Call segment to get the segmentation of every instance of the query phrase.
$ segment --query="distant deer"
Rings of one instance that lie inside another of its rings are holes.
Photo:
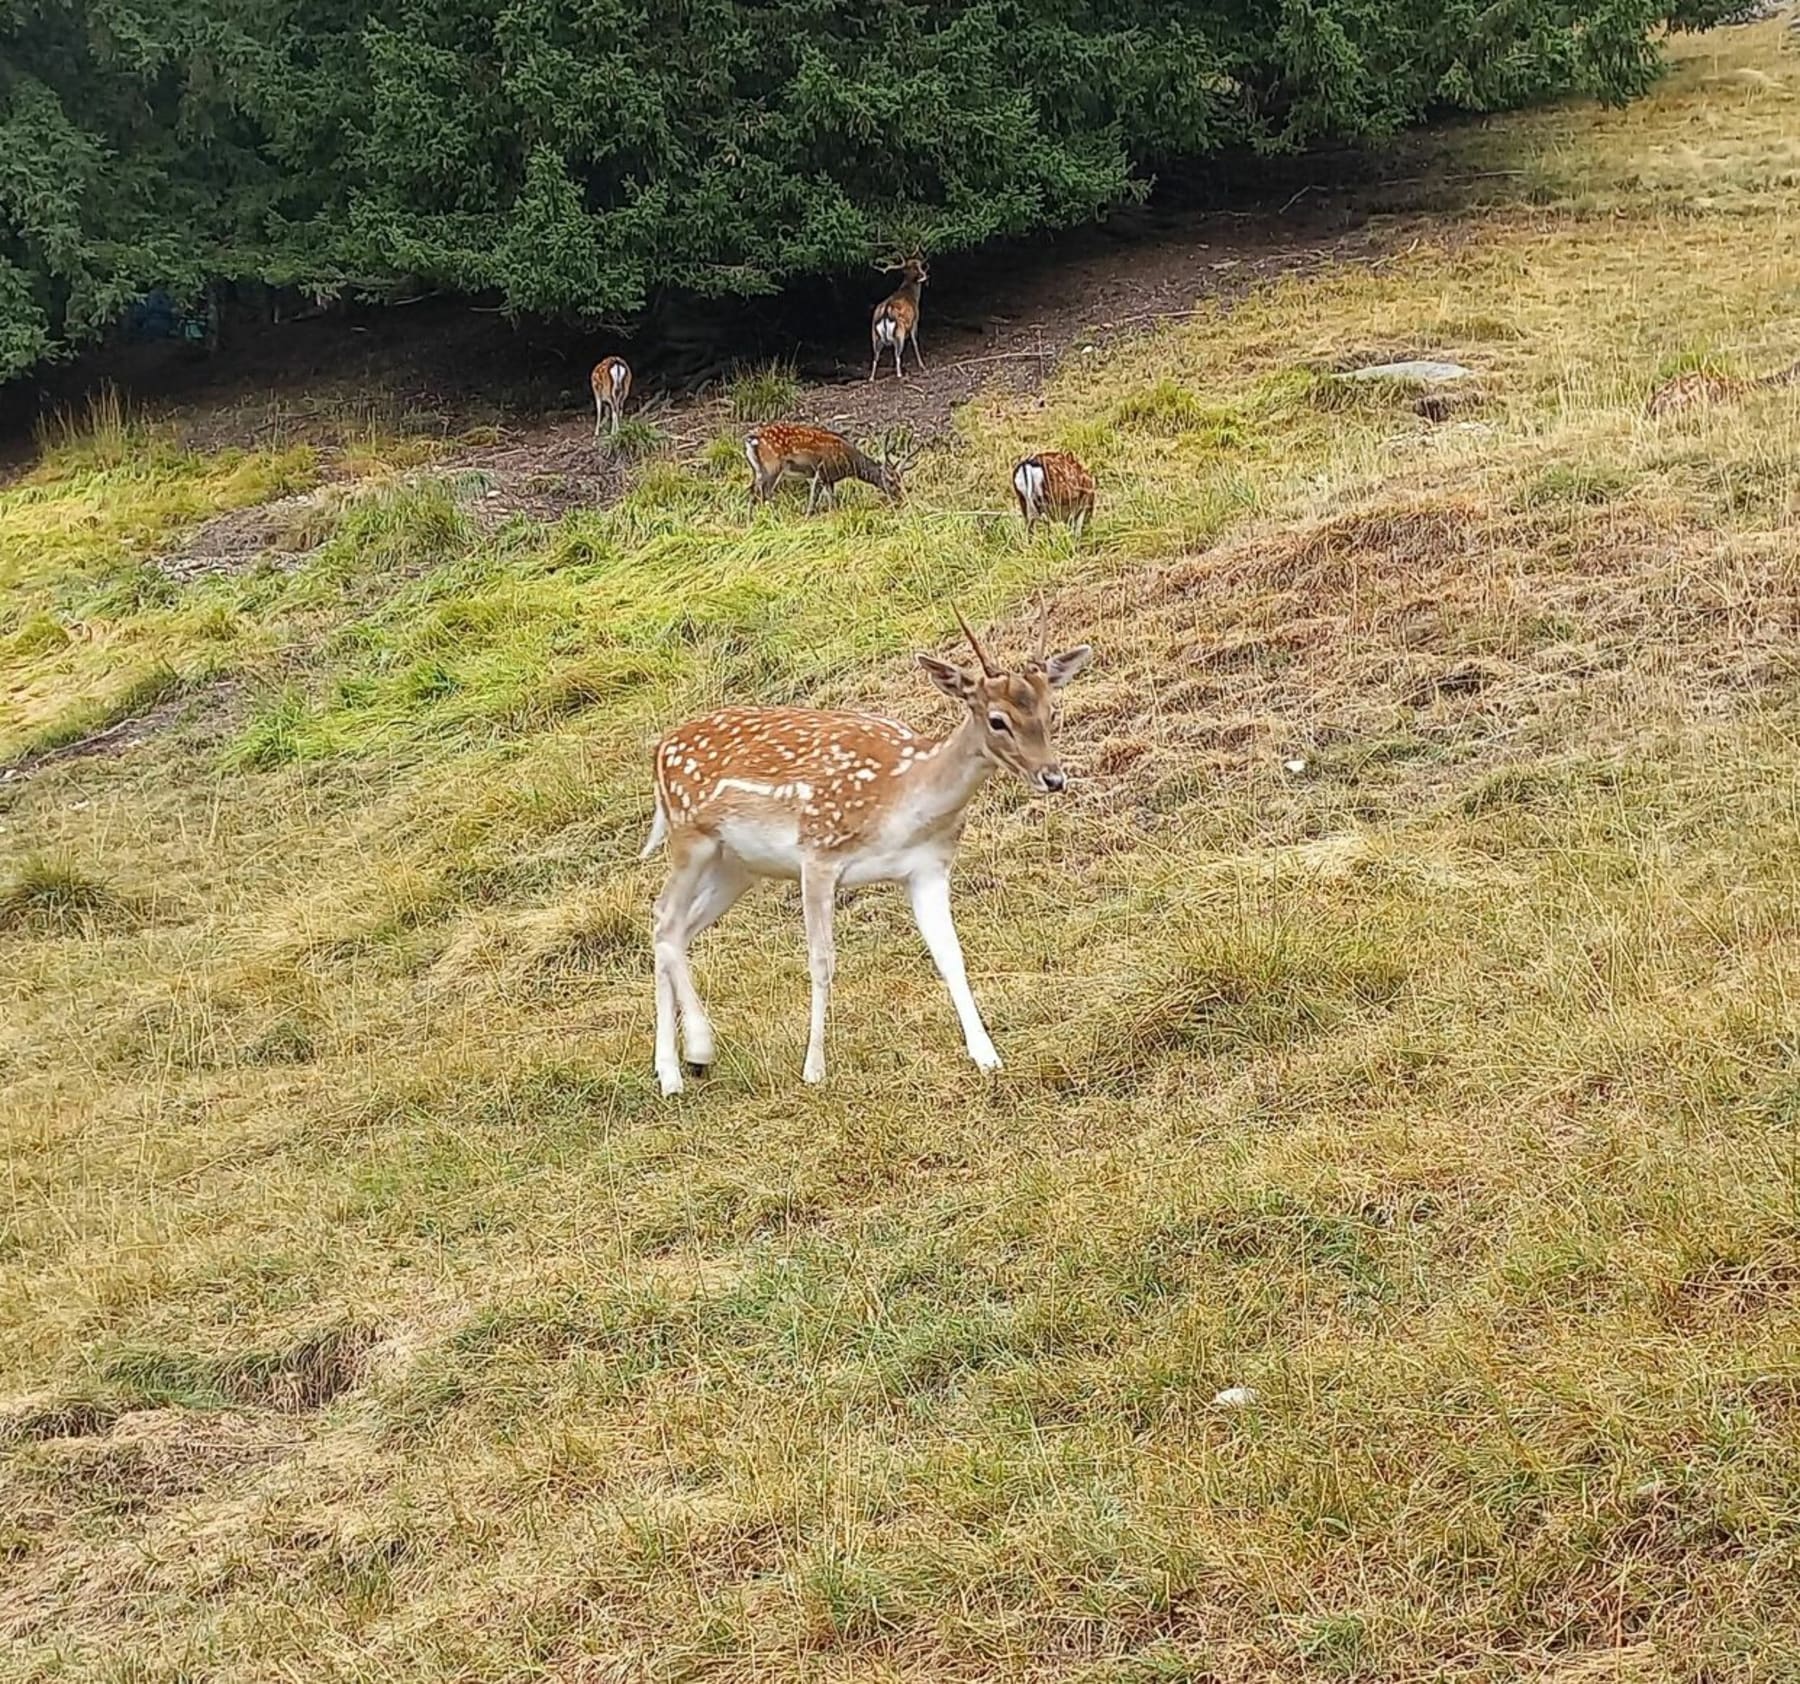
[[[1022,459],[1013,470],[1012,483],[1029,536],[1039,519],[1049,518],[1069,521],[1077,535],[1083,533],[1095,507],[1095,483],[1091,472],[1075,457],[1067,452],[1045,451]]]
[[[734,706],[691,720],[664,737],[654,752],[655,814],[643,858],[667,841],[670,871],[654,910],[655,1070],[664,1096],[683,1090],[676,1026],[690,1074],[703,1074],[714,1058],[715,1034],[697,993],[687,959],[690,940],[719,920],[757,878],[799,879],[812,985],[810,1030],[802,1077],[811,1084],[824,1081],[826,1014],[834,968],[833,909],[838,888],[888,880],[905,884],[921,935],[954,1003],[970,1058],[985,1073],[1002,1065],[972,996],[949,903],[949,870],[971,800],[993,770],[1011,771],[1036,792],[1061,792],[1067,779],[1055,755],[1056,694],[1089,664],[1088,645],[1046,656],[1041,614],[1034,657],[1015,673],[996,669],[959,613],[956,617],[980,664],[979,674],[922,653],[915,658],[934,684],[965,711],[947,737],[922,736],[896,721],[868,714]]]
[[[900,287],[874,309],[871,325],[872,357],[870,381],[874,382],[883,351],[892,348],[897,378],[903,378],[902,353],[904,346],[910,341],[917,366],[923,371],[922,355],[918,343],[918,327],[920,312],[920,290],[929,278],[927,268],[921,256],[916,254],[900,263],[877,265],[884,272],[900,271],[903,277]]]
[[[747,434],[743,445],[753,473],[752,498],[765,502],[782,479],[790,474],[810,480],[807,514],[813,513],[821,495],[835,505],[835,489],[840,480],[855,479],[868,483],[897,501],[905,494],[897,466],[871,458],[838,433],[820,427],[793,423],[764,424]]]
[[[619,356],[609,356],[595,366],[591,375],[591,386],[595,402],[596,418],[594,437],[598,439],[605,419],[610,412],[610,432],[615,435],[619,428],[623,409],[632,388],[632,373],[628,364]]]
[[[1704,371],[1689,371],[1666,382],[1653,393],[1647,404],[1648,416],[1655,418],[1747,396],[1754,391],[1800,384],[1800,361],[1764,376],[1743,378]]]

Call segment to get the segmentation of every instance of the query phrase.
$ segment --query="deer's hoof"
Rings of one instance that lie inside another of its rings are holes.
[[[658,1078],[661,1096],[665,1098],[672,1097],[684,1092],[684,1085],[680,1071],[658,1071]]]
[[[686,1075],[698,1079],[702,1079],[709,1075],[711,1067],[710,1062],[701,1062],[693,1060],[687,1060],[684,1067]]]
[[[997,1050],[991,1045],[981,1048],[969,1048],[970,1056],[979,1071],[985,1074],[997,1073],[1003,1069],[1003,1062]]]

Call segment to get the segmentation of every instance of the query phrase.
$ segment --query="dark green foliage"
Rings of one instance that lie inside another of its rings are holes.
[[[891,0],[379,0],[0,0],[0,379],[103,332],[152,285],[192,300],[209,281],[255,279],[329,296],[420,283],[495,296],[518,312],[625,319],[667,287],[710,296],[768,293],[793,275],[853,267],[902,243],[943,251],[1085,219],[1139,190],[1148,170],[1233,149],[1272,150],[1384,133],[1443,108],[1487,110],[1574,90],[1619,100],[1642,90],[1657,68],[1649,36],[1670,0],[1523,0],[1502,8],[1461,0],[1229,0],[1207,9],[1171,0],[905,3]]]

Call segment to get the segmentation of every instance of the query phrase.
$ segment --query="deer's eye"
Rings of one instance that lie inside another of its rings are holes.
[[[1010,731],[1009,721],[1002,715],[995,713],[990,713],[988,723],[991,730],[997,733],[1006,733]]]

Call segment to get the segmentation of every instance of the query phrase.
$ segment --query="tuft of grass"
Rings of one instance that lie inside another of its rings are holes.
[[[1516,507],[1528,510],[1571,504],[1600,506],[1613,502],[1630,489],[1635,477],[1627,470],[1606,463],[1579,462],[1553,464],[1534,475],[1516,496]]]
[[[709,440],[701,453],[700,463],[708,471],[716,475],[741,475],[745,465],[745,450],[742,436],[735,432],[718,435]]]
[[[269,771],[301,759],[312,712],[303,691],[292,685],[283,687],[257,704],[229,752],[229,761],[249,770]]]
[[[131,903],[104,881],[64,856],[28,855],[0,890],[0,931],[28,933],[34,931],[60,935],[127,921],[132,913]]]
[[[41,455],[60,472],[94,471],[120,468],[143,456],[150,439],[149,429],[133,412],[117,387],[107,381],[85,399],[79,410],[57,410],[37,424],[36,439]]]
[[[249,1404],[288,1413],[307,1413],[320,1409],[360,1382],[376,1330],[363,1323],[347,1322],[308,1332],[278,1346],[217,1355],[147,1345],[124,1345],[100,1355],[95,1364],[98,1380],[128,1407],[177,1407],[202,1410]]]
[[[792,362],[776,360],[766,364],[736,369],[725,384],[725,396],[731,418],[736,422],[776,421],[792,414],[799,400],[799,381]]]
[[[7,653],[14,658],[28,658],[65,649],[72,641],[70,633],[61,621],[49,613],[38,611],[30,615],[7,640]]]
[[[602,434],[599,446],[605,454],[623,461],[639,460],[659,453],[667,446],[668,436],[661,428],[640,416],[629,416],[622,419],[616,432]]]
[[[1111,406],[1110,417],[1114,427],[1158,436],[1171,436],[1208,427],[1214,421],[1215,411],[1198,394],[1165,377],[1152,386],[1129,393]]]

